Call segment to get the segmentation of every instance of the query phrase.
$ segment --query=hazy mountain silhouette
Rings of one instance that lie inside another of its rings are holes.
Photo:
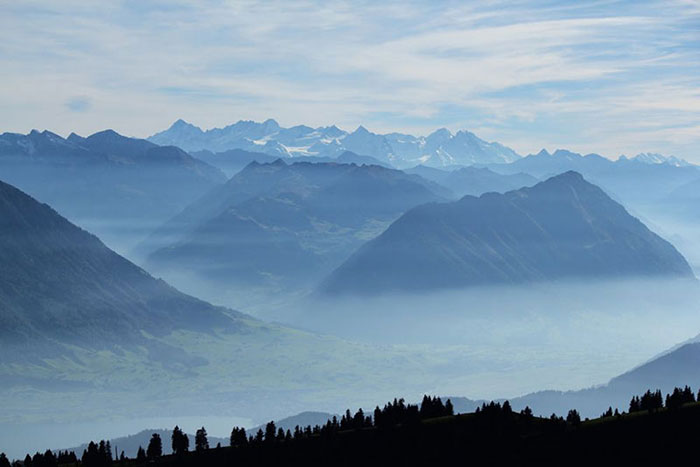
[[[227,177],[231,177],[241,170],[250,163],[254,161],[261,163],[269,163],[276,160],[280,157],[258,152],[253,152],[240,149],[232,149],[222,152],[215,152],[204,150],[191,152],[192,156],[201,160],[214,167],[218,168],[224,172]]]
[[[209,164],[222,170],[227,176],[231,177],[237,173],[250,163],[254,161],[260,163],[272,163],[280,157],[259,152],[252,152],[239,149],[233,149],[227,151],[214,153],[210,151],[206,150],[197,151],[192,153],[193,156],[202,160]],[[364,156],[356,154],[350,151],[345,151],[335,157],[317,156],[296,156],[287,162],[331,162],[362,165],[378,165],[386,167],[392,167],[388,164],[384,163],[370,156]]]
[[[346,151],[375,158],[383,163],[402,168],[423,164],[437,167],[455,165],[506,163],[517,160],[521,157],[513,150],[495,142],[487,142],[467,131],[459,131],[455,134],[444,128],[424,137],[397,133],[383,134],[374,133],[361,126],[352,132],[346,132],[334,126],[314,128],[302,125],[283,129],[272,119],[263,122],[241,121],[223,128],[216,128],[205,131],[180,119],[169,128],[152,136],[148,139],[158,144],[172,144],[189,151],[209,150],[216,153],[236,149],[264,153],[280,157],[291,157],[316,156],[334,158]]]
[[[451,170],[444,170],[420,165],[413,168],[404,170],[407,173],[416,174],[440,184],[448,188],[459,197],[467,195],[477,196],[489,192],[496,192],[501,193],[536,184],[539,180],[532,176],[524,173],[506,174],[500,174],[487,168],[479,168],[474,166],[458,168]]]
[[[487,166],[494,171],[504,174],[526,173],[539,178],[550,177],[563,172],[572,170],[581,173],[587,180],[600,186],[626,204],[636,208],[660,201],[675,189],[700,177],[700,167],[680,162],[675,159],[662,159],[657,154],[651,163],[648,157],[639,156],[631,159],[623,157],[614,161],[596,154],[582,155],[571,151],[560,149],[551,154],[544,149],[537,154],[529,155],[510,164],[492,164]]]
[[[695,225],[700,224],[700,209],[697,208],[700,206],[700,178],[678,186],[659,201],[659,211],[662,211],[664,216],[672,216],[676,219]]]
[[[211,280],[255,282],[268,279],[301,282],[310,282],[337,265],[365,240],[379,234],[389,223],[413,206],[444,198],[441,194],[445,189],[420,177],[380,166],[330,163],[295,163],[289,165],[280,160],[270,164],[252,163],[227,183],[191,205],[153,234],[141,248],[154,251],[148,258],[147,266],[156,270],[178,269],[197,273]]]
[[[185,205],[226,180],[222,172],[174,147],[161,147],[145,140],[123,137],[110,129],[85,138],[72,134],[66,139],[47,131],[41,132],[33,131],[27,135],[5,133],[0,136],[0,167],[3,179],[40,200],[48,203],[72,221],[100,235],[107,243],[126,248],[145,236],[147,232],[179,211]]]
[[[327,293],[375,293],[399,290],[424,290],[486,284],[498,284],[569,278],[660,276],[693,277],[689,265],[673,246],[652,232],[596,186],[589,183],[578,173],[568,172],[533,186],[502,194],[490,193],[477,197],[467,196],[456,202],[441,204],[427,204],[410,210],[388,228],[384,233],[361,248],[326,280],[321,289]]]
[[[165,335],[177,329],[204,331],[215,329],[234,329],[239,325],[236,321],[237,313],[219,308],[179,292],[107,248],[98,238],[72,224],[53,210],[10,185],[0,182],[0,230],[2,234],[0,245],[0,333],[2,345],[20,345],[35,350],[48,343],[68,344],[91,348],[107,347],[115,343],[144,342],[142,331],[155,336]]]
[[[690,386],[696,388],[700,386],[700,343],[695,339],[687,343],[682,344],[612,379],[606,384],[581,390],[569,391],[541,391],[511,399],[514,407],[519,408],[529,406],[537,413],[544,414],[553,413],[563,413],[575,406],[584,416],[597,416],[609,406],[627,411],[632,396],[641,394],[647,390],[660,390],[665,394],[670,392],[676,387]]]

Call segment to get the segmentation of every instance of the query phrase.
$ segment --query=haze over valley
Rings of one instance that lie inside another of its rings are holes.
[[[0,118],[0,467],[143,465],[345,465],[364,456],[366,466],[398,460],[453,462],[456,446],[512,464],[514,458],[557,462],[581,446],[617,458],[610,440],[663,439],[653,455],[674,451],[700,413],[700,159],[698,45],[691,39],[700,11],[692,2],[640,2],[631,17],[618,2],[588,5],[391,2],[384,5],[187,2],[146,5],[122,2],[88,8],[75,1],[60,7],[39,1],[8,7],[0,28],[3,85]]]

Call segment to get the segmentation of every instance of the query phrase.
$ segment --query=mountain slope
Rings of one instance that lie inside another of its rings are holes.
[[[18,344],[52,342],[99,348],[115,343],[144,341],[140,332],[161,336],[178,329],[205,331],[217,328],[234,329],[236,313],[223,310],[181,293],[147,273],[107,248],[99,239],[75,226],[46,205],[40,203],[10,185],[0,182],[0,229],[2,236],[0,247],[0,330],[3,344]]]
[[[672,392],[675,387],[683,387],[687,385],[696,388],[700,386],[700,345],[697,338],[678,346],[620,375],[613,378],[604,385],[575,391],[542,391],[522,396],[511,400],[515,408],[531,407],[535,412],[541,414],[566,412],[570,407],[577,407],[583,416],[594,416],[601,413],[610,406],[625,411],[632,396],[641,394],[648,390],[660,390],[664,394]]]
[[[421,290],[486,284],[513,283],[574,277],[612,277],[665,275],[692,278],[690,267],[673,246],[653,233],[597,187],[587,182],[576,172],[568,172],[534,186],[502,194],[488,193],[478,198],[467,196],[456,202],[444,204],[429,204],[412,209],[395,222],[380,236],[366,244],[328,278],[321,289],[328,293],[376,293],[397,290]]]
[[[222,172],[174,147],[161,147],[145,140],[123,137],[110,129],[85,138],[72,134],[66,139],[47,131],[42,132],[32,131],[29,135],[0,134],[0,167],[3,179],[40,200],[50,204],[70,220],[96,233],[113,247],[126,250],[147,232],[179,211],[184,205],[226,180]]]
[[[426,202],[444,199],[440,194],[445,189],[420,177],[378,166],[329,163],[296,163],[289,165],[279,160],[271,164],[252,163],[223,186],[190,206],[156,232],[142,248],[154,251],[148,256],[147,267],[167,275],[172,270],[194,272],[210,280],[226,283],[232,280],[257,283],[269,281],[311,282],[338,264],[365,240],[374,236],[407,209]]]

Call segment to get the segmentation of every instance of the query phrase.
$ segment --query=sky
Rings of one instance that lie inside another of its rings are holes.
[[[700,163],[700,0],[632,1],[497,1],[461,2],[419,1],[382,2],[308,1],[282,2],[182,0],[60,1],[0,1],[0,133],[47,129],[66,136],[71,132],[86,135],[109,127],[129,136],[145,137],[168,127],[179,117],[206,129],[245,120],[275,119],[283,125],[338,126],[349,131],[361,124],[375,132],[397,131],[425,135],[438,128],[467,129],[490,141],[498,141],[524,154],[564,147],[582,153],[595,152],[610,157],[654,151]]]

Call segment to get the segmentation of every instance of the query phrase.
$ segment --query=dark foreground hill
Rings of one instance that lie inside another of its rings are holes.
[[[17,344],[38,350],[45,343],[68,343],[82,347],[101,348],[117,342],[143,342],[142,334],[163,335],[178,329],[205,331],[213,329],[232,329],[236,327],[235,312],[224,310],[179,292],[164,282],[155,278],[109,249],[96,237],[72,224],[53,210],[10,185],[0,182],[0,230],[2,237],[0,244],[0,340],[3,346]]]
[[[171,440],[173,429],[147,429],[133,435],[111,439],[110,442],[120,452],[124,452],[126,457],[135,458],[137,455],[139,447],[147,447],[151,438],[154,433],[158,434],[164,442],[163,447],[163,454],[172,454]],[[324,412],[303,412],[296,415],[280,419],[274,422],[275,426],[284,430],[289,430],[294,431],[296,426],[310,426],[323,425],[334,416]],[[211,447],[215,446],[220,443],[223,446],[229,446],[229,438],[222,438],[209,435],[208,440]],[[88,448],[88,443],[72,448],[66,449],[77,453],[81,453]],[[263,425],[254,427],[247,431],[254,435],[258,430],[267,428],[264,423]],[[196,436],[192,433],[188,435],[191,440]]]
[[[95,233],[108,244],[123,251],[129,249],[149,231],[175,214],[187,204],[214,187],[225,182],[225,176],[221,171],[193,157],[175,146],[159,146],[145,140],[125,137],[111,130],[105,130],[85,138],[72,134],[66,139],[47,131],[42,132],[34,131],[26,135],[6,133],[0,135],[0,169],[3,181],[10,183],[51,206],[73,222]]]
[[[156,455],[112,462],[107,459],[106,451],[94,443],[82,457],[84,467],[103,465],[220,466],[230,465],[291,466],[365,465],[369,466],[408,465],[412,466],[461,464],[502,466],[523,465],[551,466],[570,465],[673,465],[695,456],[697,426],[700,421],[700,404],[693,402],[696,395],[680,391],[664,404],[660,394],[649,393],[641,398],[643,407],[637,406],[628,413],[607,412],[599,418],[582,421],[576,410],[569,411],[566,418],[553,415],[549,418],[534,417],[528,409],[515,413],[507,402],[485,404],[474,413],[455,415],[445,406],[440,413],[425,413],[422,407],[404,405],[403,400],[393,402],[369,416],[359,411],[353,416],[349,412],[340,420],[330,420],[323,426],[296,428],[294,432],[276,429],[274,424],[267,424],[266,429],[250,435],[234,428],[229,447],[215,447],[206,442],[205,432],[189,442],[193,452],[186,449],[181,437],[174,438],[173,443],[178,449],[178,454],[164,456]]]
[[[509,284],[570,278],[637,277],[694,277],[688,263],[672,245],[655,234],[596,186],[589,183],[578,173],[568,172],[533,186],[502,194],[488,193],[479,197],[467,196],[456,202],[440,204],[427,204],[410,210],[395,222],[380,236],[364,245],[326,280],[321,289],[325,293],[348,293],[367,294],[406,290],[424,290],[495,284]]]

